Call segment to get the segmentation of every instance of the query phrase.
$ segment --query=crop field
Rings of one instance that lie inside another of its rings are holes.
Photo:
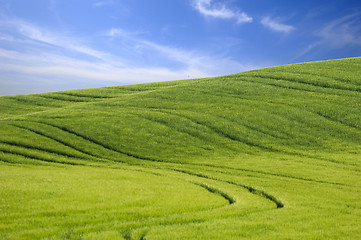
[[[361,58],[346,59],[289,65],[250,71],[221,77],[58,92],[0,97],[0,239],[246,239],[361,239]]]

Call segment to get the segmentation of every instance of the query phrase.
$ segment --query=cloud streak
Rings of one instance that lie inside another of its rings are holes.
[[[244,23],[248,23],[253,21],[253,18],[249,16],[244,12],[241,12],[237,10],[232,10],[228,8],[223,4],[219,3],[214,3],[214,1],[212,0],[194,0],[192,5],[200,14],[206,17],[225,19],[231,19],[235,20],[238,24]]]
[[[98,1],[93,3],[92,6],[94,7],[98,7],[109,6],[114,4],[114,1],[113,0],[110,0],[106,1]]]
[[[108,48],[100,50],[85,43],[79,38],[72,36],[67,36],[49,31],[40,27],[18,19],[0,22],[0,28],[3,32],[0,39],[0,73],[11,73],[16,74],[17,78],[24,75],[24,79],[30,76],[41,78],[55,78],[64,81],[71,79],[75,82],[79,79],[86,80],[90,82],[100,82],[109,81],[120,84],[128,84],[204,77],[220,75],[252,69],[257,66],[243,65],[231,59],[207,55],[194,51],[186,50],[158,44],[141,38],[139,34],[130,33],[118,28],[111,28],[103,37],[116,44],[120,47],[111,53]],[[161,61],[158,65],[152,63],[161,58],[167,62],[176,62],[178,67],[166,66]],[[142,64],[138,60],[144,55],[150,56],[148,60]],[[137,58],[132,59],[133,56],[120,54],[129,51]],[[8,50],[5,46],[10,44],[14,47]]]
[[[3,29],[2,30],[8,32],[4,36],[8,37],[1,39],[7,41],[14,43],[22,43],[19,45],[24,45],[24,47],[28,47],[32,45],[36,45],[40,51],[43,51],[57,48],[65,50],[77,52],[99,60],[108,61],[111,55],[109,53],[98,51],[83,44],[81,40],[74,37],[68,37],[64,35],[53,32],[30,23],[19,19],[14,19],[0,22]],[[117,58],[112,60],[115,60],[119,63],[125,60]]]
[[[317,35],[321,37],[323,42],[327,43],[333,47],[340,47],[351,44],[354,45],[361,45],[361,25],[359,24],[361,19],[361,14],[355,13],[356,14],[351,14],[335,20],[327,24]]]
[[[295,30],[295,27],[294,27],[290,25],[283,24],[276,20],[269,17],[265,17],[261,19],[261,24],[266,27],[273,31],[287,34]]]
[[[127,32],[121,29],[114,28],[108,31],[108,35],[114,38],[116,38],[122,41],[127,41],[129,45],[134,45],[134,48],[140,49],[146,52],[155,53],[160,57],[166,58],[170,61],[173,61],[179,63],[183,69],[196,70],[196,72],[202,72],[207,75],[216,75],[225,74],[231,72],[237,72],[250,69],[256,67],[249,65],[243,65],[233,60],[227,58],[223,58],[215,56],[205,55],[196,51],[192,51],[186,50],[164,45],[161,45],[154,42],[143,39],[137,36],[137,34]]]
[[[330,22],[326,24],[321,28],[314,32],[314,36],[318,38],[317,40],[310,44],[304,49],[300,53],[295,59],[299,58],[318,48],[336,49],[341,48],[348,46],[357,46],[361,47],[361,25],[359,24],[361,20],[361,13],[353,13],[337,19]]]

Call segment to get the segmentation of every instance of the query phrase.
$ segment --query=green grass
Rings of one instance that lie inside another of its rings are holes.
[[[0,97],[0,239],[361,239],[361,58],[346,59],[290,65],[251,71],[221,77],[48,93]]]

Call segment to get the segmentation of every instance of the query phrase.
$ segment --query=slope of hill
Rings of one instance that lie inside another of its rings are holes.
[[[346,59],[290,65],[251,71],[222,77],[48,93],[0,97],[0,239],[246,239],[360,239],[361,213],[361,58]]]

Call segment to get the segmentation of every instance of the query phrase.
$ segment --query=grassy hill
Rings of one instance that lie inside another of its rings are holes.
[[[347,59],[290,65],[251,71],[221,77],[48,93],[0,97],[0,239],[361,239],[361,58]]]

